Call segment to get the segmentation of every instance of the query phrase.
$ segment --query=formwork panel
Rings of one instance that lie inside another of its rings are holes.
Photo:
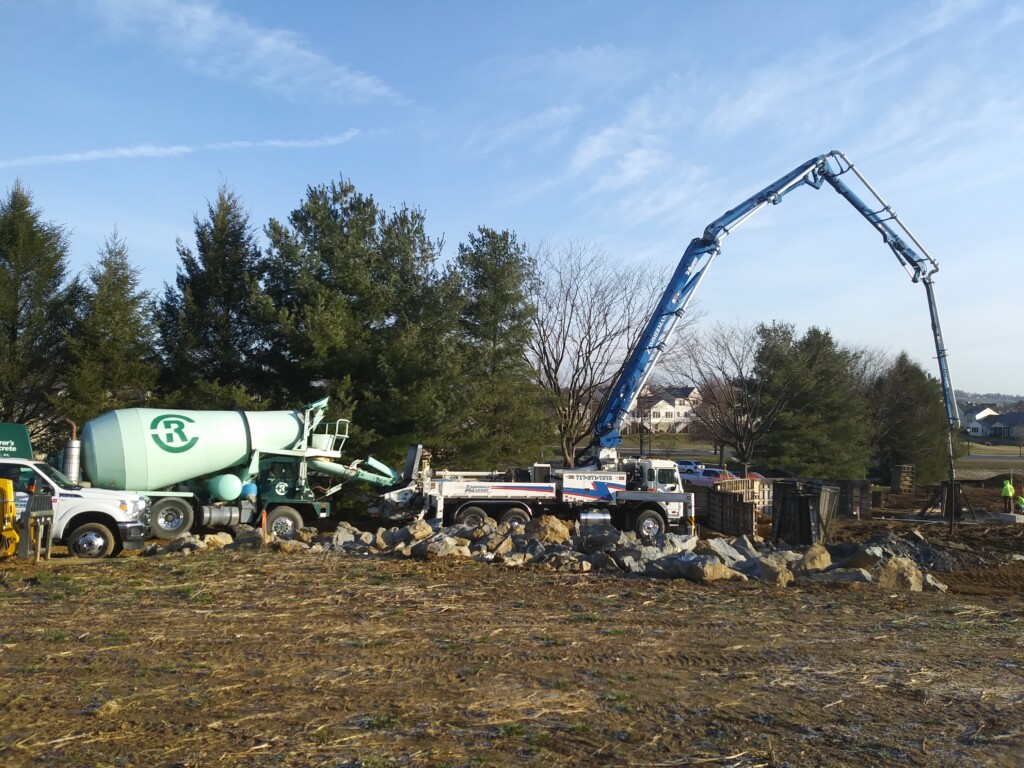
[[[756,521],[758,510],[758,501],[744,501],[744,489],[740,488],[734,490],[725,488],[726,482],[715,488],[709,488],[707,494],[707,525],[716,531],[734,536],[753,535],[756,531]],[[754,481],[740,480],[727,483],[749,483]]]

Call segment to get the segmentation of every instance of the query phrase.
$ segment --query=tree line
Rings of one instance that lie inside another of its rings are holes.
[[[800,335],[792,324],[776,322],[743,327],[716,326],[688,339],[686,353],[675,362],[675,373],[693,384],[701,394],[694,412],[694,431],[724,448],[728,446],[738,463],[784,469],[801,477],[834,478],[891,477],[894,465],[913,464],[918,481],[931,482],[942,478],[948,470],[948,424],[940,383],[903,352],[892,358],[876,350],[846,346],[836,341],[829,331],[813,326]]]
[[[39,448],[57,449],[71,428],[112,409],[132,407],[291,409],[329,394],[332,417],[353,422],[347,450],[356,456],[370,453],[397,466],[409,443],[420,442],[432,451],[436,465],[487,468],[529,463],[542,457],[571,463],[577,444],[588,438],[597,406],[667,279],[666,273],[616,264],[587,242],[528,248],[510,231],[480,226],[443,259],[444,242],[429,236],[424,213],[413,206],[387,210],[343,179],[307,188],[305,196],[284,221],[273,218],[263,226],[264,246],[240,198],[224,185],[194,220],[194,242],[176,241],[176,278],[157,292],[144,289],[124,239],[114,229],[83,276],[70,274],[67,229],[46,219],[20,180],[0,202],[0,272],[8,289],[0,298],[0,421],[27,423]],[[865,355],[845,350],[816,328],[798,339],[792,327],[776,323],[736,337],[758,340],[752,366],[712,376],[699,368],[700,345],[687,344],[688,374],[705,397],[700,423],[744,459],[762,458],[789,466],[862,476],[880,463],[916,463],[894,436],[932,445],[931,430],[908,431],[898,423],[917,408],[927,424],[941,404],[932,394],[938,383],[904,356],[878,371],[864,367]],[[747,424],[747,431],[726,428],[727,419]]]

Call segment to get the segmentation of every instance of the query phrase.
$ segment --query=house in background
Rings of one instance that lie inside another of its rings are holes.
[[[651,432],[684,432],[691,421],[694,407],[700,402],[700,394],[695,387],[654,386],[644,388],[629,412],[623,426],[623,434],[636,434],[641,428]]]
[[[983,420],[991,416],[999,416],[998,412],[990,407],[984,407],[979,410],[967,411],[963,413],[962,421],[968,434],[972,436],[983,437],[988,437],[987,427],[984,423]]]
[[[968,425],[968,430],[972,436],[976,434],[983,437],[988,437],[1010,439],[1024,439],[1024,413],[1013,412],[1005,414],[988,415]],[[976,422],[982,431],[978,434],[970,430]]]

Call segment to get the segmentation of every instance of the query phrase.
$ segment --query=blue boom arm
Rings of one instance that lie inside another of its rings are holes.
[[[691,241],[648,322],[608,394],[597,417],[591,442],[579,455],[577,464],[599,463],[602,451],[615,449],[621,442],[621,427],[628,411],[643,388],[708,268],[720,252],[722,239],[768,204],[778,204],[787,193],[803,185],[819,189],[826,181],[862,214],[879,232],[914,282],[922,282],[925,286],[939,366],[941,387],[951,433],[959,426],[959,417],[950,379],[933,290],[932,278],[939,265],[925,250],[892,210],[841,152],[833,151],[808,161],[727,212],[707,226],[702,236]],[[877,210],[869,207],[840,177],[851,171],[880,206]],[[900,232],[916,245],[916,250],[909,245]]]

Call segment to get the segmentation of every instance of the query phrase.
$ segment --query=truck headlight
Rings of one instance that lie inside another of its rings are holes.
[[[125,514],[128,522],[138,522],[140,514],[140,510],[136,502],[129,502],[122,500],[119,505],[121,509]]]

